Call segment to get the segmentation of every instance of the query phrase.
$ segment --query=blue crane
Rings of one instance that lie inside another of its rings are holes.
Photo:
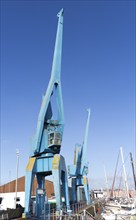
[[[68,166],[68,174],[71,179],[72,187],[72,196],[71,200],[74,204],[75,203],[79,202],[79,187],[82,186],[84,187],[85,195],[86,200],[88,205],[90,204],[90,200],[89,187],[87,175],[88,173],[88,165],[86,161],[87,142],[88,136],[89,127],[90,117],[90,109],[88,109],[88,114],[86,126],[84,140],[81,147],[80,143],[75,145],[74,158],[74,164]]]
[[[46,192],[44,186],[46,176],[52,175],[53,177],[54,190],[56,199],[56,208],[58,212],[62,210],[62,193],[61,186],[62,184],[63,193],[65,200],[65,204],[68,212],[70,208],[69,203],[68,186],[67,175],[67,171],[64,157],[60,153],[63,134],[64,126],[64,115],[63,104],[60,75],[61,71],[62,44],[63,24],[63,14],[64,10],[62,8],[57,16],[58,16],[58,24],[56,38],[53,60],[50,80],[45,94],[43,97],[41,106],[38,118],[37,129],[32,145],[33,145],[32,151],[26,168],[25,187],[25,206],[24,217],[30,215],[30,205],[32,186],[35,176],[37,179],[38,186],[36,192],[36,213],[35,215],[39,218],[44,209]],[[53,95],[55,97],[56,109],[52,108],[52,106],[54,99],[52,100]]]

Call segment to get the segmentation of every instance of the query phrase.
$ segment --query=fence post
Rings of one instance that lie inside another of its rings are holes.
[[[51,212],[50,207],[50,203],[48,203],[49,207],[48,218],[50,220],[50,213],[51,215],[50,210]]]
[[[83,213],[83,219],[85,220],[86,218],[85,219],[86,215],[86,210],[84,208]]]

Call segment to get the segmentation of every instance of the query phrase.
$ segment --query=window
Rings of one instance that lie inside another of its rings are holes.
[[[18,197],[13,199],[15,200],[16,199],[16,202],[20,202],[20,197]]]
[[[0,205],[2,202],[3,198],[1,196],[0,199]]]

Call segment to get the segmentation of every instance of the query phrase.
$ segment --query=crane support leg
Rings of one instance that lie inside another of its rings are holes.
[[[43,209],[44,211],[45,199],[45,191],[44,187],[45,181],[45,176],[39,173],[36,174],[37,178],[38,187],[36,191],[36,205],[35,216],[39,216],[38,217],[42,214]]]
[[[75,186],[77,187],[77,201],[78,203],[82,200],[80,194],[80,190],[79,186]]]
[[[54,186],[55,195],[56,199],[56,209],[58,210],[62,210],[62,199],[61,186],[61,182],[62,184],[62,189],[64,196],[65,200],[65,204],[68,212],[70,209],[69,198],[68,189],[67,172],[64,157],[62,155],[56,154],[53,159],[52,164],[52,171]]]
[[[86,176],[83,177],[84,187],[85,195],[87,203],[87,205],[89,205],[91,201],[90,200],[90,196],[89,189],[88,180]]]
[[[26,168],[26,172],[25,183],[25,211],[26,215],[29,215],[30,211],[30,203],[31,195],[32,185],[35,174],[34,170],[35,166],[35,162],[36,158],[30,158],[28,162],[28,164]]]
[[[72,196],[71,194],[72,199],[72,203],[76,203],[77,201],[77,189],[76,182],[76,178],[72,178]]]

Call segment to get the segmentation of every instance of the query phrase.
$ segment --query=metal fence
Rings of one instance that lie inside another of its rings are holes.
[[[71,209],[73,214],[79,213],[81,211],[87,207],[85,206],[87,206],[85,201],[77,203],[74,204],[71,204],[70,209]]]
[[[72,204],[70,206],[70,210],[71,210],[68,215],[68,213],[65,206],[63,206],[62,211],[57,211],[55,208],[51,209],[49,204],[45,204],[45,205],[42,215],[41,214],[40,219],[51,220],[92,220],[94,219],[92,215],[88,212],[85,210],[86,206],[86,202],[78,202],[80,203]]]
[[[58,216],[54,215],[50,215],[50,219],[53,220],[94,220],[94,218],[93,217],[86,214],[86,213],[84,214],[72,214],[71,216],[65,215]]]

